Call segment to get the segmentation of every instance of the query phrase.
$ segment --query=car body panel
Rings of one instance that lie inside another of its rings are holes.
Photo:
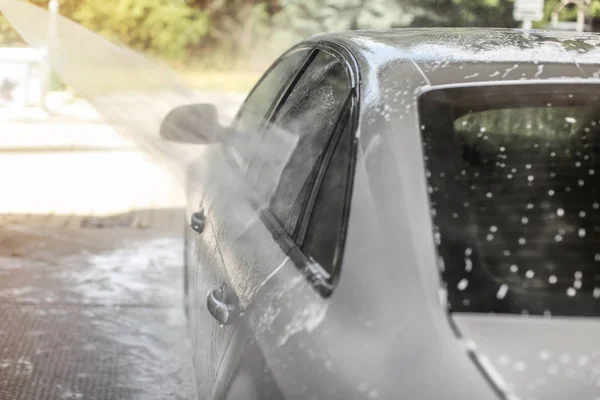
[[[358,32],[318,35],[302,45],[329,43],[343,49],[360,78],[360,124],[356,133],[359,143],[342,273],[330,298],[321,297],[281,248],[260,217],[257,206],[245,203],[236,184],[222,190],[230,200],[217,204],[215,233],[228,275],[239,296],[243,312],[219,372],[216,395],[217,399],[254,398],[314,399],[355,398],[419,398],[478,399],[511,398],[511,387],[503,386],[478,358],[472,341],[487,343],[477,323],[448,315],[447,297],[441,281],[429,201],[417,100],[423,91],[454,85],[479,85],[513,83],[541,83],[553,80],[600,82],[600,41],[598,35],[497,30],[446,30],[427,29],[384,32]],[[509,324],[505,331],[520,332],[520,324]],[[243,223],[234,224],[226,219],[239,214]]]
[[[193,350],[193,357],[199,398],[211,398],[215,387],[218,369],[226,348],[234,332],[236,324],[221,326],[206,309],[207,293],[211,288],[225,285],[229,288],[228,301],[238,304],[223,262],[214,229],[215,215],[213,211],[214,205],[219,199],[218,191],[215,186],[219,181],[215,179],[213,166],[217,166],[219,162],[218,154],[214,154],[219,148],[209,147],[202,152],[201,158],[193,165],[190,184],[187,211],[188,222],[192,213],[203,210],[206,218],[204,227],[200,235],[188,226],[187,235],[189,239],[186,256],[189,261],[187,282],[189,286],[187,298],[189,327]]]
[[[597,398],[600,393],[600,347],[597,342],[600,332],[600,324],[594,318],[529,316],[469,314],[456,314],[454,318],[464,336],[473,341],[474,351],[488,370],[489,375],[498,380],[498,385],[504,387],[519,398],[529,398],[553,400],[569,398]]]

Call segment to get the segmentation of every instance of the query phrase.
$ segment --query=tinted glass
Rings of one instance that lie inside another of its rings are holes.
[[[422,124],[430,196],[441,265],[448,290],[451,309],[457,311],[573,315],[600,315],[600,90],[592,85],[520,85],[509,87],[468,88],[431,92],[424,96],[421,103]]]
[[[340,130],[341,136],[337,140],[328,166],[319,189],[310,217],[303,243],[304,253],[313,258],[331,275],[335,274],[334,267],[339,265],[343,241],[343,222],[348,194],[352,152],[352,145],[353,137],[351,131],[348,125]]]
[[[250,148],[246,148],[251,157],[260,141],[261,127],[273,103],[277,100],[280,93],[284,88],[288,81],[292,78],[294,73],[309,50],[297,50],[285,56],[269,70],[249,95],[238,114],[235,124],[237,131],[242,134],[251,135],[247,144]]]
[[[335,57],[323,52],[319,52],[303,74],[285,102],[277,112],[271,125],[268,130],[281,131],[291,133],[297,137],[297,143],[281,172],[278,184],[271,199],[270,208],[273,214],[282,224],[289,234],[293,234],[309,188],[318,168],[320,158],[333,131],[344,104],[350,92],[349,80],[345,68]]]

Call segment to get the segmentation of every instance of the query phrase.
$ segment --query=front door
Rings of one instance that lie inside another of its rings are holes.
[[[240,308],[244,309],[244,300],[248,297],[243,285],[244,277],[239,275],[231,276],[224,264],[220,249],[229,249],[229,243],[241,250],[243,246],[236,238],[255,213],[237,202],[243,191],[240,185],[248,161],[257,149],[264,121],[278,96],[308,53],[309,49],[299,49],[288,53],[268,71],[246,100],[233,126],[238,136],[230,146],[214,145],[207,146],[188,174],[188,229],[186,233],[190,239],[187,248],[188,270],[187,275],[187,296],[190,336],[192,341],[195,372],[199,398],[204,400],[213,398],[217,376],[223,356],[237,328]]]
[[[233,291],[221,258],[214,232],[214,203],[217,197],[217,191],[214,170],[219,167],[220,153],[218,147],[209,147],[202,153],[202,160],[194,164],[190,176],[195,179],[193,188],[202,188],[190,191],[190,199],[187,209],[188,224],[187,229],[188,242],[186,257],[188,261],[187,282],[187,304],[189,325],[198,394],[200,399],[210,399],[214,388],[214,384],[219,365],[228,341],[235,328],[235,310],[237,306],[237,300]],[[222,309],[224,304],[230,306],[231,310]],[[225,315],[224,311],[231,311],[229,316]]]

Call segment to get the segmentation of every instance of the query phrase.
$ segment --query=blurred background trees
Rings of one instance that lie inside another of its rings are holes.
[[[175,64],[217,69],[255,68],[261,69],[286,47],[315,33],[332,30],[361,29],[380,29],[412,26],[495,27],[514,27],[518,25],[512,15],[514,0],[60,0],[60,13],[93,30],[133,48],[161,58]],[[5,46],[22,44],[17,33],[12,30],[6,20],[0,17],[0,43]],[[587,13],[595,20],[593,26],[600,29],[600,0],[592,0]],[[559,0],[546,0],[546,17],[548,21],[552,10]],[[575,18],[574,10],[564,10],[563,19]],[[42,7],[47,7],[48,0],[27,0]],[[536,24],[542,28],[547,22]]]

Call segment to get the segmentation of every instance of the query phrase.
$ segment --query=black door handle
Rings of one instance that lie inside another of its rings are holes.
[[[225,325],[230,324],[236,317],[236,310],[234,306],[227,302],[227,286],[225,285],[219,287],[214,287],[210,289],[207,295],[207,307],[210,313],[220,324]]]
[[[206,218],[204,214],[204,210],[203,209],[198,212],[196,212],[191,215],[191,219],[190,224],[191,228],[198,233],[202,233],[203,229],[204,230]]]

